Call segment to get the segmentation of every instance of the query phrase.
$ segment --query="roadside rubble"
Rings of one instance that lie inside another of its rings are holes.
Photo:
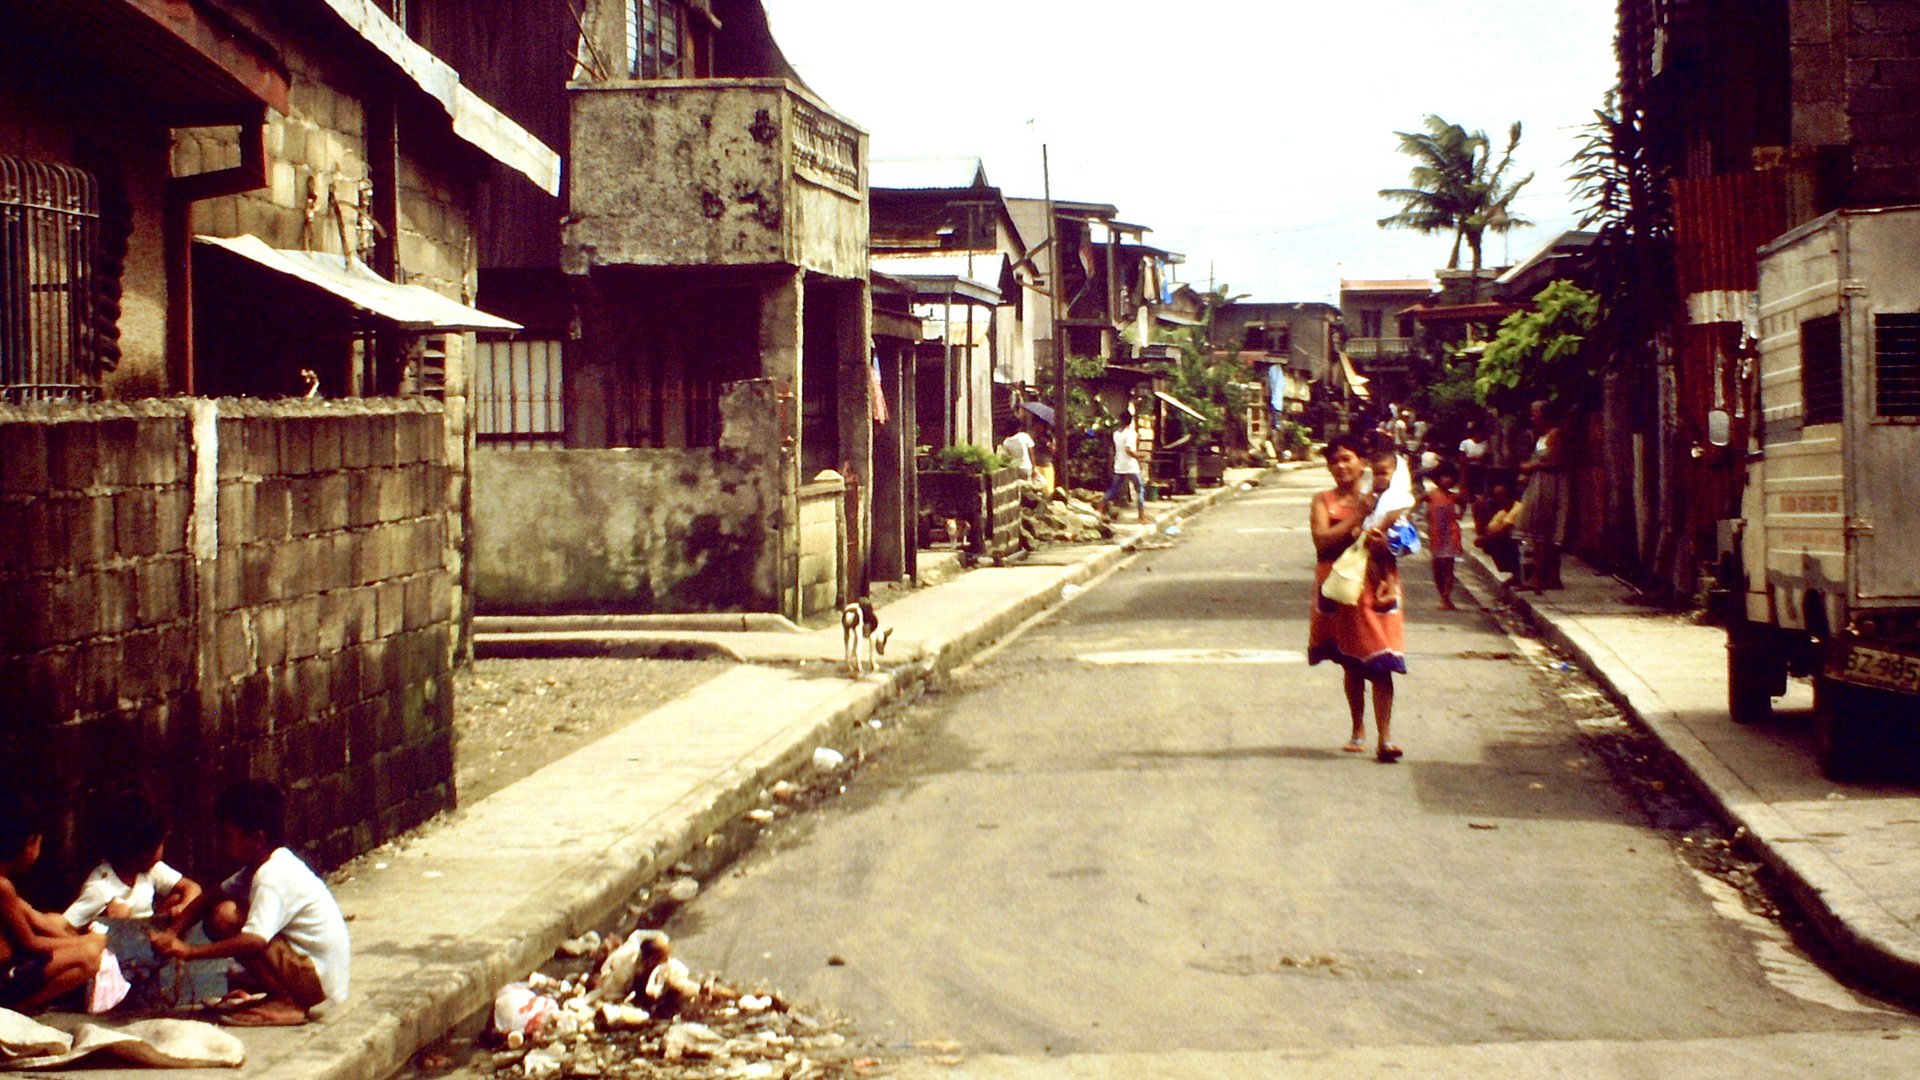
[[[1030,544],[1054,542],[1088,542],[1111,539],[1115,531],[1089,500],[1091,493],[1076,489],[1067,495],[1055,494],[1051,496],[1029,488],[1022,488],[1022,537]]]
[[[675,956],[665,932],[643,929],[599,941],[590,955],[589,974],[564,978],[538,972],[499,991],[484,1046],[491,1051],[479,1064],[484,1073],[531,1080],[566,1080],[570,1078],[758,1078],[804,1080],[871,1075],[879,1060],[858,1056],[840,1021],[809,1016],[772,989],[741,990],[711,975],[698,978]]]

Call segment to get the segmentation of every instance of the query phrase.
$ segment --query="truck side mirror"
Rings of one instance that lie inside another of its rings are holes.
[[[1728,410],[1716,409],[1709,412],[1707,416],[1707,440],[1712,446],[1721,447],[1728,445],[1731,440],[1732,428],[1732,420]]]

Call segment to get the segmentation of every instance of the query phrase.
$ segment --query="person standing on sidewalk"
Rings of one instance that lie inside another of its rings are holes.
[[[1320,593],[1338,556],[1358,542],[1384,553],[1387,543],[1378,530],[1366,531],[1363,523],[1375,500],[1362,486],[1362,477],[1369,475],[1366,437],[1352,433],[1333,439],[1324,452],[1335,486],[1315,497],[1311,509],[1311,528],[1317,556],[1308,652],[1309,665],[1331,660],[1343,669],[1345,693],[1352,725],[1350,738],[1342,750],[1355,753],[1365,751],[1365,700],[1371,686],[1377,738],[1376,758],[1384,764],[1400,759],[1403,751],[1391,741],[1394,672],[1405,674],[1403,616],[1399,602],[1397,569],[1388,583],[1393,599],[1384,603],[1374,590],[1365,590],[1355,605],[1340,604]]]
[[[1564,543],[1570,502],[1566,472],[1567,459],[1561,411],[1553,404],[1544,400],[1531,403],[1532,429],[1537,434],[1533,456],[1518,467],[1527,484],[1514,530],[1521,544],[1521,585],[1538,593],[1563,587],[1560,578],[1560,549]]]
[[[1143,477],[1138,454],[1138,434],[1133,415],[1130,409],[1121,424],[1113,433],[1114,454],[1113,463],[1114,478],[1105,496],[1105,508],[1111,514],[1121,492],[1130,485],[1134,496],[1138,523],[1149,524],[1150,520],[1146,514]]]

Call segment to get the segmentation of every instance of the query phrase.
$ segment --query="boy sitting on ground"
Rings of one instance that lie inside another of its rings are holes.
[[[184,912],[180,925],[189,925],[203,914],[210,945],[189,945],[170,930],[155,931],[152,944],[164,956],[188,959],[237,958],[267,998],[223,1016],[221,1022],[234,1026],[297,1026],[317,1017],[320,1005],[345,999],[349,986],[350,942],[344,917],[324,883],[300,858],[283,845],[284,799],[277,787],[265,781],[251,781],[226,788],[217,799],[216,814],[223,853],[243,868],[221,886],[225,898],[213,904],[213,893],[202,896]]]
[[[105,943],[104,935],[78,932],[57,915],[37,911],[18,894],[16,883],[39,859],[44,835],[36,807],[23,794],[0,790],[0,1006],[24,1013],[39,1010],[91,980],[99,971]]]
[[[102,821],[100,836],[103,860],[88,876],[77,899],[65,910],[65,921],[75,928],[85,929],[99,919],[154,919],[153,928],[184,931],[177,917],[201,895],[201,887],[161,860],[170,830],[166,816],[145,798],[135,793],[112,800]]]

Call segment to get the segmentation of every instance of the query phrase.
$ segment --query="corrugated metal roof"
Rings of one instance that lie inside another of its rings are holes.
[[[872,269],[894,277],[951,277],[982,283],[997,290],[1006,260],[1004,253],[993,251],[944,251],[934,254],[905,253],[873,255],[869,261]]]
[[[977,157],[873,160],[869,162],[869,188],[896,190],[954,190],[989,187],[982,160]]]
[[[1340,285],[1341,291],[1431,291],[1433,285],[1430,279],[1342,279]]]

